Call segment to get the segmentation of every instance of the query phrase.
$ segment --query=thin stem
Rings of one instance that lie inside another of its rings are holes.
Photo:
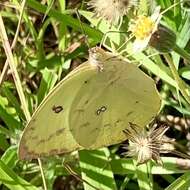
[[[29,113],[25,98],[21,83],[21,81],[18,74],[15,64],[13,56],[11,49],[6,32],[4,25],[3,20],[0,14],[0,34],[2,41],[3,45],[7,58],[9,65],[11,69],[12,74],[16,87],[20,100],[25,116],[28,122],[30,119],[30,113]]]
[[[19,31],[23,15],[24,9],[26,2],[26,0],[23,0],[23,1],[21,5],[20,15],[19,18],[17,27],[16,31],[11,47],[11,49],[14,49],[16,45],[18,39]],[[4,65],[2,73],[0,77],[0,85],[1,85],[4,79],[4,77],[6,74],[7,73],[9,64],[8,65],[8,60],[6,60],[5,65]]]
[[[178,74],[178,72],[174,64],[172,59],[171,58],[168,54],[164,54],[164,56],[170,68],[174,78],[178,85],[179,89],[186,100],[190,105],[190,97],[188,93],[187,92],[188,89],[186,88],[182,80]]]
[[[44,190],[47,190],[47,187],[44,173],[41,160],[40,158],[36,159],[38,160],[38,162],[40,170],[42,177],[43,184],[44,188]]]
[[[87,35],[84,28],[80,17],[80,14],[77,8],[76,10],[76,14],[79,21],[80,27],[82,32],[85,36],[85,40],[88,47],[89,48],[90,48],[90,44],[88,40]]]
[[[9,66],[7,59],[4,65],[3,69],[0,76],[0,85],[3,83],[5,76],[8,70],[8,64]]]
[[[179,4],[184,2],[184,0],[177,2],[172,5],[160,13],[161,15],[165,14],[165,13]]]
[[[181,48],[176,44],[173,49],[173,50],[185,59],[187,60],[188,64],[190,64],[190,54],[185,51],[185,50]]]

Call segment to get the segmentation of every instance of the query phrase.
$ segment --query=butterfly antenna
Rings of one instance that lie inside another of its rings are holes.
[[[79,21],[80,27],[82,32],[85,36],[85,41],[88,47],[89,49],[90,47],[90,45],[88,40],[87,35],[85,31],[84,27],[81,20],[80,14],[77,8],[76,10],[76,14]]]

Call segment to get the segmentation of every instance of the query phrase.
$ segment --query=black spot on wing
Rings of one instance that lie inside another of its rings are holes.
[[[107,107],[105,106],[101,106],[100,108],[96,110],[96,115],[99,115],[107,110]]]
[[[61,106],[55,106],[55,104],[52,108],[52,111],[55,113],[61,113],[59,112],[63,111],[63,107]]]
[[[87,127],[91,124],[88,122],[84,123],[79,126],[82,128],[84,127]]]
[[[127,113],[126,116],[127,117],[128,117],[134,112],[132,111],[131,111]]]
[[[89,103],[89,100],[86,100],[84,104],[85,104],[85,105]]]

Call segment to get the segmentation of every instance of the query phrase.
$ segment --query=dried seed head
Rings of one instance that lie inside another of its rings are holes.
[[[121,20],[124,15],[126,15],[129,9],[134,6],[138,6],[137,5],[138,0],[90,0],[88,3],[89,7],[94,9],[95,14],[94,16],[100,17],[105,19],[110,22],[108,23],[114,24],[118,24],[120,20]]]
[[[124,131],[124,132],[129,140],[129,146],[123,148],[125,148],[129,151],[125,154],[128,156],[133,156],[137,158],[137,164],[142,164],[152,159],[156,161],[156,162],[160,164],[162,163],[160,157],[160,152],[162,148],[163,142],[163,137],[164,133],[168,130],[168,127],[164,126],[161,126],[155,129],[155,127],[154,127],[148,132],[144,130],[143,132],[142,129],[142,128],[135,124],[130,123],[130,128],[125,130]]]

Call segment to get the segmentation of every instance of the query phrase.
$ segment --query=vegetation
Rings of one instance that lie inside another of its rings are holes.
[[[190,161],[189,157],[190,151],[190,37],[190,1],[155,0],[140,0],[138,10],[131,8],[123,18],[121,27],[114,23],[110,25],[108,21],[94,17],[93,9],[88,10],[87,5],[84,1],[64,0],[49,0],[45,1],[29,0],[12,0],[0,2],[0,107],[0,189],[23,190],[51,189],[58,190],[86,189],[113,190],[135,189],[146,190],[188,190],[190,186]],[[23,130],[27,122],[40,103],[52,88],[73,69],[85,61],[88,57],[88,48],[86,37],[90,47],[101,46],[109,51],[136,65],[154,80],[156,84],[162,99],[162,106],[159,114],[155,121],[158,125],[164,124],[170,127],[165,135],[172,143],[166,148],[173,152],[161,154],[162,165],[150,160],[146,163],[137,166],[135,158],[125,157],[123,146],[126,142],[97,150],[84,150],[67,154],[28,161],[19,160],[17,152],[20,138]],[[134,35],[131,39],[130,21],[137,15],[152,15],[157,5],[161,6],[162,17],[160,23],[168,29],[166,39],[152,43],[153,47],[149,46],[143,51],[133,53]],[[169,40],[169,48],[163,44]],[[11,53],[9,46],[13,49]]]

